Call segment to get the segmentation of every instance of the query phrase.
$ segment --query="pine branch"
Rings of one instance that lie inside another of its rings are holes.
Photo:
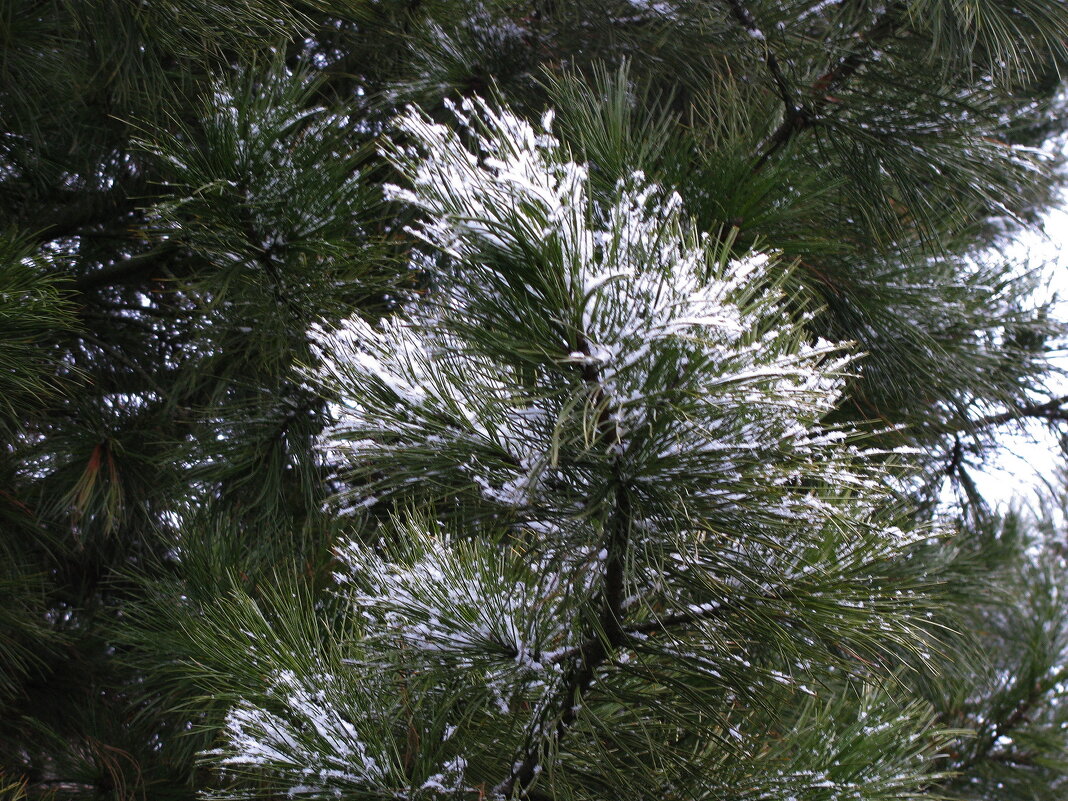
[[[153,267],[159,264],[161,259],[177,251],[178,247],[175,242],[168,241],[150,250],[130,256],[87,274],[73,282],[76,289],[83,292],[119,284],[123,284],[138,280],[147,274],[151,274]]]
[[[1030,752],[996,751],[991,751],[985,756],[986,761],[1000,763],[1012,767],[1025,767],[1032,768],[1036,766],[1034,753]]]
[[[732,13],[745,29],[750,36],[763,44],[765,63],[768,70],[772,77],[785,108],[787,121],[793,119],[799,114],[799,109],[793,98],[789,83],[783,73],[776,55],[752,14],[740,0],[728,0]]]
[[[960,772],[966,772],[982,761],[993,758],[992,752],[998,740],[1028,720],[1027,715],[1046,693],[1068,678],[1068,668],[1064,668],[1047,677],[1045,681],[1036,681],[1026,696],[1020,699],[1004,719],[996,722],[977,738],[977,744],[971,755],[956,768]],[[1008,755],[998,753],[998,759],[1003,759]]]
[[[523,797],[531,798],[525,789],[536,778],[547,747],[561,742],[576,722],[581,708],[581,700],[592,684],[597,670],[615,651],[630,639],[622,624],[625,595],[625,567],[627,562],[631,522],[631,509],[626,487],[620,482],[617,469],[617,481],[608,539],[606,543],[604,587],[598,621],[598,630],[573,654],[579,657],[564,679],[560,693],[557,725],[548,743],[541,742],[538,733],[539,723],[534,723],[525,756],[508,778],[494,788],[494,793],[508,798],[518,789]],[[600,373],[592,357],[593,353],[586,335],[580,332],[576,344],[577,349],[587,357],[582,367],[583,379],[592,389],[591,402],[599,408],[597,427],[602,439],[618,442],[622,435],[617,423],[613,419],[605,395]]]
[[[87,331],[83,331],[78,334],[79,339],[94,345],[111,358],[124,365],[145,380],[147,386],[161,397],[166,397],[166,390],[153,375],[132,359],[120,348],[112,345],[100,338]]]
[[[688,611],[671,614],[641,623],[623,626],[623,632],[628,640],[636,635],[648,635],[662,634],[676,629],[689,627],[704,621],[722,619],[734,612],[740,611],[740,604],[700,604]],[[557,654],[553,658],[546,660],[548,664],[558,664],[577,656],[583,660],[587,654],[595,651],[601,638],[591,638],[580,645]],[[778,590],[761,596],[760,601],[781,601],[786,596]]]
[[[974,421],[968,421],[959,428],[978,429],[994,427],[1025,418],[1039,418],[1051,421],[1068,421],[1068,408],[1064,408],[1068,402],[1068,395],[1055,398],[1043,403],[1024,405],[1008,411],[984,417]]]
[[[82,228],[114,221],[118,218],[123,218],[138,208],[139,200],[127,185],[117,183],[114,187],[105,191],[80,191],[71,193],[72,197],[56,207],[48,214],[34,215],[29,222],[35,226],[32,240],[42,244],[59,238],[77,235]]]
[[[831,92],[845,84],[875,53],[880,43],[891,35],[895,30],[902,7],[900,3],[890,3],[867,32],[856,34],[862,46],[849,52],[834,66],[817,80],[812,88],[815,98],[811,103],[795,107],[790,102],[786,102],[786,117],[768,139],[754,165],[754,172],[759,171],[766,162],[800,133],[816,124],[822,112],[831,100]]]
[[[719,605],[689,612],[675,614],[642,623],[622,627],[624,635],[628,640],[635,635],[650,635],[664,633],[673,629],[689,626],[699,622],[723,617],[737,608],[727,605]],[[546,660],[546,664],[559,664],[577,657],[580,662],[590,659],[597,651],[603,641],[601,637],[592,637],[580,645],[557,654],[550,659]],[[619,645],[626,645],[626,640]]]

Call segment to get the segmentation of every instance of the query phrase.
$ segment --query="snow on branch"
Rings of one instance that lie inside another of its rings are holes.
[[[449,662],[466,668],[479,667],[486,670],[489,683],[517,672],[520,680],[542,681],[541,672],[553,669],[554,655],[573,646],[576,633],[568,628],[568,606],[579,587],[590,584],[601,566],[596,557],[576,560],[547,559],[517,552],[514,546],[506,547],[474,540],[456,541],[437,531],[432,523],[409,521],[399,541],[374,548],[351,541],[337,549],[342,568],[335,575],[340,585],[351,589],[350,602],[367,621],[369,637],[382,637],[382,645],[420,652],[419,658]]]
[[[449,755],[447,742],[454,728],[426,731],[436,747],[425,749],[417,766],[397,751],[390,735],[390,714],[395,703],[388,693],[392,689],[378,677],[364,676],[358,686],[326,671],[301,676],[290,670],[280,670],[270,677],[264,700],[257,704],[242,702],[229,711],[225,722],[223,747],[211,753],[220,767],[229,772],[272,777],[288,798],[337,798],[349,793],[362,798],[429,799],[446,795],[468,795],[477,791],[464,779],[468,763],[461,755]]]
[[[217,753],[221,767],[233,770],[253,770],[264,767],[298,778],[302,782],[289,788],[290,796],[317,795],[326,787],[345,786],[379,790],[390,785],[391,771],[390,756],[379,749],[368,748],[365,733],[343,715],[333,698],[327,699],[328,691],[336,681],[331,675],[299,676],[291,671],[279,671],[272,679],[268,693],[272,700],[271,708],[247,703],[238,704],[228,713],[225,724],[226,746]]]
[[[336,329],[316,331],[324,369],[315,380],[332,382],[348,400],[337,425],[326,436],[325,449],[340,466],[363,465],[367,472],[389,463],[392,476],[373,483],[366,497],[350,499],[354,509],[430,479],[446,494],[475,488],[486,502],[516,509],[540,508],[556,499],[557,513],[591,492],[590,479],[561,448],[567,434],[574,438],[574,452],[607,447],[630,460],[633,472],[653,481],[671,461],[675,471],[715,451],[726,466],[733,455],[811,445],[811,427],[837,403],[845,359],[836,345],[800,343],[797,323],[783,318],[780,291],[784,270],[763,254],[727,260],[685,219],[680,199],[635,173],[608,197],[594,197],[587,170],[553,134],[551,112],[536,126],[476,98],[452,107],[461,131],[433,121],[411,108],[396,123],[403,142],[385,149],[408,184],[388,190],[393,198],[424,211],[411,232],[426,245],[438,271],[431,299],[412,304],[403,315],[374,327],[356,319]],[[595,425],[594,442],[583,434],[594,419],[613,420],[611,429]],[[402,469],[407,456],[419,459],[419,477]],[[643,431],[642,443],[628,433]]]
[[[432,270],[432,290],[381,324],[357,320],[313,332],[321,365],[307,376],[339,399],[336,424],[323,437],[322,449],[350,490],[341,497],[351,511],[378,504],[411,510],[386,522],[376,543],[356,536],[338,546],[338,597],[353,622],[354,643],[344,663],[355,678],[342,693],[326,678],[277,676],[264,703],[239,703],[230,714],[223,767],[268,765],[310,787],[390,793],[399,799],[463,793],[470,783],[497,798],[536,797],[543,772],[561,776],[575,731],[598,714],[598,693],[609,694],[628,661],[681,673],[739,700],[802,685],[780,669],[753,670],[757,649],[794,655],[799,673],[810,663],[878,652],[884,642],[911,642],[912,584],[896,571],[908,538],[879,521],[887,491],[844,432],[822,424],[839,397],[847,358],[838,344],[809,340],[783,304],[784,269],[763,253],[733,259],[686,220],[680,199],[635,173],[606,194],[593,191],[588,171],[552,133],[550,113],[537,126],[475,98],[453,107],[459,129],[436,123],[412,108],[397,123],[399,143],[385,149],[406,184],[388,191],[422,213],[410,231],[420,244],[412,260]],[[627,705],[601,699],[605,714],[654,720],[661,712],[640,693]],[[695,725],[710,737],[728,728],[730,704],[703,710]],[[338,760],[300,769],[305,742]]]

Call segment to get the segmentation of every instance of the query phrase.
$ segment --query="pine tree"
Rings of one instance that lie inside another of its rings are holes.
[[[913,766],[938,747],[920,710],[885,704],[874,684],[859,691],[871,721],[847,726],[824,748],[800,749],[786,731],[812,732],[819,717],[843,712],[804,684],[820,682],[832,698],[847,691],[824,679],[830,661],[845,675],[880,660],[889,645],[915,646],[914,596],[933,569],[908,570],[909,538],[878,512],[893,505],[882,472],[862,466],[867,456],[818,423],[837,402],[844,365],[834,344],[805,344],[799,328],[784,325],[778,308],[787,270],[758,254],[731,260],[679,219],[678,201],[635,174],[600,204],[592,195],[585,168],[568,160],[546,122],[539,130],[475,101],[458,110],[474,142],[469,151],[454,132],[412,113],[401,124],[411,144],[391,154],[413,189],[394,192],[428,215],[414,234],[453,261],[451,275],[436,297],[377,329],[354,323],[324,336],[325,358],[346,388],[359,387],[327,441],[360,490],[357,505],[393,502],[405,511],[386,525],[381,544],[351,540],[339,548],[342,600],[357,629],[350,652],[309,672],[270,666],[267,692],[241,701],[228,715],[221,764],[235,770],[266,767],[289,793],[362,797],[477,796],[595,797],[623,788],[637,796],[793,795],[867,785],[868,797],[896,797],[930,780]],[[445,505],[440,521],[417,511]],[[775,748],[774,759],[745,758]]]
[[[998,258],[995,248],[1051,202],[1056,163],[1040,149],[1064,129],[1058,96],[1068,14],[1058,1],[766,2],[760,0],[294,3],[78,4],[13,0],[3,7],[1,199],[9,225],[0,242],[4,463],[0,647],[0,793],[38,797],[425,797],[1056,798],[1063,794],[1066,632],[1061,515],[994,517],[969,478],[1002,427],[1031,417],[1061,427],[1068,410],[1045,386],[1061,327],[1034,297],[1036,270]]]

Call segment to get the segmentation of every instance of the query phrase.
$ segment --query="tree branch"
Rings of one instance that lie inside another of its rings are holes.
[[[138,207],[138,201],[131,193],[129,187],[117,183],[106,191],[82,191],[66,193],[59,196],[61,201],[50,213],[34,215],[25,221],[27,225],[33,226],[32,241],[42,243],[64,237],[77,235],[82,227],[113,221],[118,217],[124,217]]]
[[[623,634],[628,641],[635,635],[648,635],[667,632],[673,629],[686,627],[707,620],[720,619],[737,610],[739,606],[723,604],[703,604],[696,606],[685,612],[672,614],[641,623],[623,627]],[[595,649],[599,640],[591,639],[580,645],[557,654],[547,661],[550,664],[558,664],[576,656],[583,658]],[[773,592],[762,599],[768,601],[781,600],[781,595]]]
[[[1027,404],[1005,412],[987,416],[975,421],[970,421],[966,424],[966,428],[985,428],[997,426],[1024,418],[1040,418],[1052,421],[1056,420],[1068,421],[1068,394],[1040,404]]]
[[[177,244],[168,241],[150,250],[135,254],[89,273],[76,280],[74,284],[76,289],[83,292],[89,291],[99,288],[124,283],[130,278],[138,276],[156,264],[161,258],[178,250]]]
[[[565,679],[561,693],[564,703],[553,735],[556,743],[560,742],[577,719],[581,707],[578,702],[592,684],[597,668],[604,664],[615,650],[629,644],[635,635],[648,635],[688,626],[707,620],[720,619],[738,610],[738,606],[718,603],[695,605],[686,611],[628,626],[622,625],[623,564],[619,564],[618,572],[606,566],[605,602],[600,622],[601,631],[585,640],[581,645],[553,656],[547,663],[556,665],[574,659],[574,666]],[[495,791],[507,797],[518,787],[527,801],[537,801],[537,796],[526,793],[525,786],[536,777],[543,752],[541,748],[532,748],[519,766],[507,780],[496,787]],[[775,590],[762,598],[769,601],[782,600],[785,594],[780,590]],[[613,594],[618,591],[618,598]]]
[[[148,385],[163,399],[168,394],[155,377],[143,367],[127,356],[122,349],[106,342],[87,331],[82,331],[77,335],[80,339],[97,347],[113,359],[123,364],[146,381]]]
[[[977,738],[977,744],[971,755],[956,768],[960,773],[975,766],[978,762],[992,758],[995,753],[1002,762],[1009,752],[994,752],[994,747],[999,739],[1027,720],[1027,714],[1041,698],[1045,694],[1068,677],[1068,668],[1063,668],[1046,677],[1045,681],[1036,681],[1026,696],[1020,699],[1004,719],[996,722]]]
[[[727,0],[733,14],[752,38],[762,43],[764,48],[765,62],[768,70],[772,77],[786,110],[786,116],[788,120],[793,118],[800,112],[794,100],[787,81],[775,54],[755,19],[750,12],[740,0]]]
[[[559,705],[555,727],[547,741],[538,721],[529,734],[526,753],[506,779],[494,788],[494,794],[510,798],[518,788],[521,795],[529,801],[535,801],[535,796],[529,793],[527,787],[536,779],[547,747],[561,742],[577,720],[581,707],[581,700],[592,684],[598,668],[605,663],[614,651],[627,643],[630,637],[622,623],[625,594],[625,568],[629,546],[632,511],[628,491],[617,472],[613,508],[607,527],[608,534],[605,546],[605,577],[597,628],[579,649],[569,652],[575,661],[564,676],[559,693]],[[602,437],[619,442],[621,432],[612,417],[588,340],[580,333],[575,349],[588,357],[582,366],[583,381],[592,388],[591,401],[598,408],[597,428]]]
[[[809,104],[794,109],[788,102],[786,117],[776,130],[770,135],[754,165],[753,172],[759,171],[770,158],[787,144],[799,133],[813,126],[821,113],[831,99],[831,92],[845,83],[868,61],[880,43],[894,31],[898,22],[898,15],[902,7],[900,3],[890,3],[867,32],[855,34],[862,44],[859,48],[849,51],[842,59],[815,82],[812,88],[817,97]]]

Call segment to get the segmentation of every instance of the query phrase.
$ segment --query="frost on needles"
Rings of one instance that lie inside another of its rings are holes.
[[[354,515],[354,537],[338,546],[337,592],[348,623],[301,675],[278,668],[261,695],[235,704],[217,760],[226,770],[252,772],[293,796],[364,798],[600,798],[624,776],[635,798],[904,798],[926,783],[934,743],[924,708],[899,708],[879,691],[904,654],[920,645],[924,579],[911,554],[917,542],[891,525],[891,480],[848,431],[829,429],[820,422],[837,402],[848,357],[837,344],[809,341],[783,304],[785,267],[759,252],[735,259],[687,222],[678,196],[633,173],[605,197],[593,194],[588,171],[552,133],[550,114],[536,127],[477,98],[452,108],[459,126],[438,125],[413,108],[396,123],[399,142],[385,151],[406,182],[391,197],[419,210],[417,261],[433,268],[433,290],[378,326],[355,319],[336,329],[316,331],[322,368],[311,378],[345,399],[321,448],[347,489],[338,510]]]

